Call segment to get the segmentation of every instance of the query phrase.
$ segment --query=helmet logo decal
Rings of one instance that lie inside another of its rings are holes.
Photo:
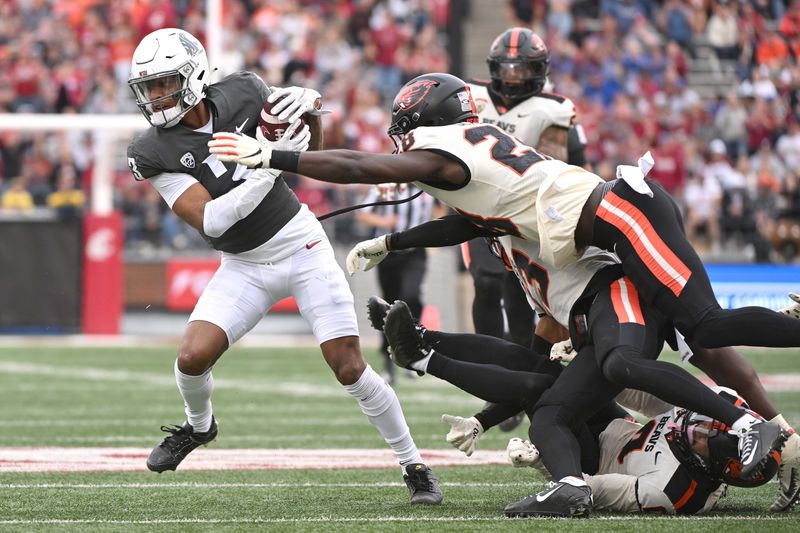
[[[433,87],[437,85],[436,81],[424,79],[425,80],[419,80],[404,87],[397,97],[397,104],[401,109],[406,110],[413,108],[420,103]]]
[[[184,166],[191,169],[195,168],[195,160],[191,152],[187,152],[180,158],[180,163]]]
[[[197,43],[194,42],[190,39],[187,36],[184,32],[179,32],[178,35],[179,40],[189,56],[192,57],[198,53],[200,49]]]

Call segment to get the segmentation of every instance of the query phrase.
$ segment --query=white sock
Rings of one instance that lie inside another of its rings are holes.
[[[788,423],[785,419],[782,414],[779,414],[769,421],[778,425],[785,431],[790,433],[795,431]]]
[[[393,389],[371,368],[368,364],[365,370],[356,382],[350,385],[345,385],[344,389],[357,400],[362,411],[377,429],[395,453],[401,466],[423,462],[408,428],[400,403]]]
[[[419,360],[414,362],[410,365],[413,369],[425,372],[427,371],[427,367],[431,357],[435,350],[430,350],[427,355],[427,356]]]
[[[583,479],[573,476],[567,476],[559,480],[559,482],[569,484],[576,487],[587,486],[587,483]]]
[[[732,430],[738,433],[741,433],[745,431],[755,424],[763,422],[748,413],[746,413],[734,422],[732,426],[731,425]]]
[[[782,415],[778,414],[777,416],[770,420],[770,422],[777,423],[785,432],[789,433],[789,437],[781,450],[781,454],[783,465],[791,468],[800,466],[800,436],[787,422]]]
[[[212,410],[211,397],[215,383],[210,369],[199,376],[193,376],[182,373],[178,368],[176,359],[174,370],[177,385],[184,402],[186,416],[188,422],[196,432],[204,433],[211,428]]]

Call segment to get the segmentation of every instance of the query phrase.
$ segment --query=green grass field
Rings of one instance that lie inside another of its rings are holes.
[[[445,504],[434,508],[411,507],[398,468],[331,470],[186,471],[155,475],[142,466],[142,472],[62,473],[0,473],[0,525],[3,530],[72,531],[248,531],[259,530],[282,531],[419,531],[536,530],[613,531],[669,529],[673,531],[719,530],[748,531],[771,528],[777,531],[800,531],[799,513],[772,515],[766,511],[776,490],[775,482],[756,490],[732,489],[713,515],[685,519],[599,514],[587,521],[541,520],[507,520],[502,517],[503,506],[541,488],[544,481],[531,470],[513,469],[509,466],[438,467],[436,471],[444,486]],[[0,472],[4,463],[3,447],[152,447],[161,437],[159,426],[183,421],[182,405],[171,376],[175,346],[160,348],[0,348]],[[382,439],[338,385],[316,349],[234,348],[216,366],[215,412],[220,422],[220,435],[212,448],[385,448]],[[396,388],[418,447],[450,449],[444,438],[447,427],[439,420],[442,413],[470,415],[483,403],[428,375],[420,380],[402,379]],[[797,373],[797,354],[788,349],[746,353],[763,374]],[[789,420],[800,424],[800,391],[782,391],[771,395]],[[482,438],[478,451],[503,449],[510,435],[493,430]],[[368,350],[368,357],[379,370],[377,354]]]

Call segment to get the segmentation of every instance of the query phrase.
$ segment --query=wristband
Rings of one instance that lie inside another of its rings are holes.
[[[300,152],[280,150],[273,150],[270,158],[269,167],[274,169],[297,173],[299,162]]]

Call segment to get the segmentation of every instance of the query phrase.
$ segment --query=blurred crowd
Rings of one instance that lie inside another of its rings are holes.
[[[777,235],[800,241],[800,226],[782,224],[784,220],[800,220],[800,188],[796,171],[800,157],[800,0],[510,0],[505,18],[508,24],[532,27],[551,49],[551,89],[574,100],[587,138],[587,157],[593,170],[608,177],[619,163],[631,164],[649,148],[657,160],[652,174],[679,200],[686,214],[687,230],[699,248],[714,256],[731,247],[758,261],[777,260],[776,249],[790,259],[800,254],[778,242]],[[215,65],[217,78],[241,68],[257,72],[271,85],[308,85],[319,89],[331,114],[325,117],[325,145],[378,152],[392,149],[386,133],[390,100],[405,81],[423,72],[449,70],[446,28],[450,9],[460,9],[461,0],[239,0],[224,2],[222,53]],[[156,28],[181,27],[205,40],[204,1],[0,0],[0,65],[6,81],[0,85],[0,112],[137,113],[126,83],[131,55],[140,38]],[[0,131],[0,210],[24,210],[47,205],[80,209],[88,196],[92,162],[91,136],[72,132],[25,134]],[[141,249],[184,249],[202,245],[197,234],[175,219],[149,185],[134,182],[125,168],[122,152],[116,184],[117,204],[125,214],[127,243]],[[291,184],[300,198],[319,214],[357,202],[362,190],[291,177]],[[351,217],[336,218],[334,238],[346,241],[361,237]]]

